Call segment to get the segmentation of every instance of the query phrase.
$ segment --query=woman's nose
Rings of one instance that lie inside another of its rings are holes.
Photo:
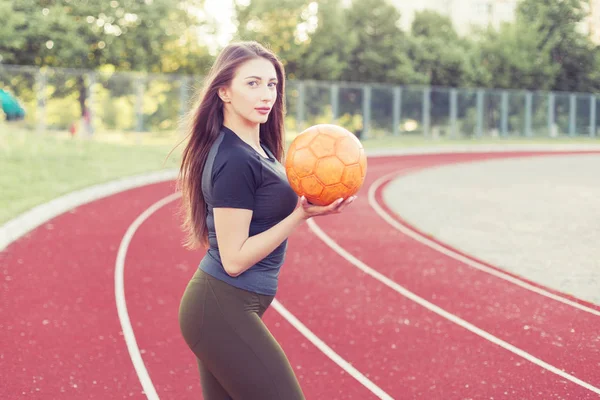
[[[272,100],[275,93],[275,91],[270,88],[267,85],[264,90],[263,88],[261,99],[264,101],[268,101]]]

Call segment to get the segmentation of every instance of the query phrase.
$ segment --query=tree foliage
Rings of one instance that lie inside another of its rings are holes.
[[[417,13],[410,29],[406,32],[399,28],[400,12],[387,0],[234,0],[238,30],[234,40],[257,40],[274,50],[284,62],[289,78],[296,79],[405,84],[424,84],[455,87],[475,86],[482,87],[584,91],[597,91],[600,87],[600,53],[597,46],[580,30],[589,8],[586,0],[521,0],[514,22],[502,25],[499,29],[484,29],[465,37],[459,36],[448,18],[429,10]],[[110,1],[74,0],[0,0],[0,15],[4,16],[0,29],[0,63],[11,64],[156,72],[203,75],[214,58],[198,34],[199,30],[210,31],[210,22],[201,16],[203,0],[114,0]]]

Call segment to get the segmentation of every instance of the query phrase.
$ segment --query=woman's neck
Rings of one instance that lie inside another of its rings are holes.
[[[260,148],[260,124],[250,124],[238,117],[237,118],[230,115],[225,115],[223,125],[231,130],[235,133],[244,141],[253,147]]]

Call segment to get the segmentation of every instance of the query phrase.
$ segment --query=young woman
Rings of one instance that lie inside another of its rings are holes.
[[[189,233],[185,246],[194,249],[203,245],[207,250],[182,297],[179,313],[180,328],[186,342],[198,360],[204,400],[227,399],[293,400],[305,398],[286,356],[261,319],[276,294],[279,273],[285,257],[288,235],[308,218],[340,212],[356,198],[340,199],[327,206],[312,206],[303,197],[299,199],[288,183],[283,166],[285,73],[282,64],[275,55],[256,42],[242,42],[229,45],[218,56],[207,78],[197,106],[192,111],[189,141],[184,150],[179,176],[185,230]]]

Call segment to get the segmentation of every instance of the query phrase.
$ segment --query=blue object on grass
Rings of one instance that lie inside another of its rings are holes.
[[[23,107],[19,103],[17,99],[10,93],[6,90],[0,89],[0,100],[2,107],[2,109],[6,115],[6,120],[8,121],[19,120],[23,119],[25,115],[25,111]]]

